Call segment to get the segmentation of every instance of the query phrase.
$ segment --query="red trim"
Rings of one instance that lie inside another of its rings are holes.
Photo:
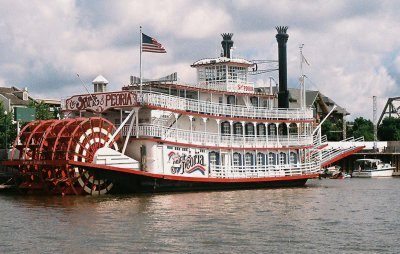
[[[83,162],[68,160],[25,160],[12,160],[8,161],[4,161],[0,162],[0,164],[9,166],[26,165],[52,165],[77,166],[85,168],[89,170],[92,169],[97,169],[117,172],[138,175],[147,176],[147,177],[178,181],[205,182],[219,182],[223,183],[244,182],[262,182],[283,181],[288,180],[307,179],[316,178],[320,175],[318,173],[295,176],[270,177],[254,178],[213,178],[203,177],[205,178],[197,177],[177,176],[171,175],[157,174],[131,169],[122,168],[104,165],[95,164]]]
[[[239,121],[247,121],[251,120],[251,122],[275,122],[280,123],[284,122],[297,123],[309,123],[314,122],[314,119],[304,120],[294,120],[288,119],[282,120],[278,120],[263,118],[265,119],[249,118],[242,118],[232,117],[220,116],[205,114],[193,112],[187,112],[189,111],[171,109],[157,106],[148,105],[144,105],[143,108],[155,109],[160,110],[166,111],[188,115],[198,116],[217,119],[221,119]]]
[[[320,145],[317,149],[322,149],[328,146],[330,144],[327,143],[325,144]]]
[[[154,178],[160,178],[168,180],[181,181],[204,182],[227,182],[225,183],[234,182],[256,182],[279,181],[316,178],[320,175],[318,173],[296,176],[273,177],[253,178],[237,178],[233,179],[225,178],[207,178],[179,176],[159,174],[156,174],[132,169],[128,169],[109,166],[86,163],[73,161],[69,161],[69,164],[83,167],[88,168],[93,168],[131,174],[137,175],[141,175]]]
[[[290,147],[272,148],[268,147],[270,148],[261,147],[263,148],[255,147],[232,147],[212,146],[200,145],[185,143],[176,142],[170,141],[154,138],[137,138],[131,137],[130,140],[144,140],[156,142],[161,143],[165,143],[169,144],[174,145],[189,147],[203,148],[210,149],[215,149],[236,150],[287,150],[306,149],[314,147],[312,146],[302,146]]]

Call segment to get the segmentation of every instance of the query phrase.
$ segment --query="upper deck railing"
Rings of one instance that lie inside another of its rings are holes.
[[[168,109],[180,110],[209,115],[230,117],[245,118],[251,118],[273,120],[313,120],[313,112],[311,108],[303,109],[284,109],[249,106],[231,105],[200,100],[184,98],[177,96],[159,93],[151,91],[144,91],[142,97],[138,99],[145,105],[160,107]]]

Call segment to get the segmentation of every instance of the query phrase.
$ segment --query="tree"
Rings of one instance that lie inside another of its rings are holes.
[[[1,149],[10,148],[11,145],[14,141],[17,135],[16,126],[16,125],[13,121],[13,116],[11,112],[6,112],[1,102],[0,103],[0,147]]]
[[[47,120],[56,118],[53,111],[52,113],[49,108],[49,107],[46,103],[42,102],[37,102],[31,101],[29,105],[30,108],[34,108],[36,109],[35,118],[37,120]]]
[[[400,119],[398,118],[391,117],[387,117],[382,120],[382,122],[378,128],[378,134],[379,140],[390,141],[396,141],[400,140]]]
[[[342,124],[333,122],[331,119],[327,119],[322,125],[321,127],[321,131],[322,135],[326,135],[328,140],[331,141],[340,141],[342,137],[342,129],[338,127]]]
[[[374,139],[374,127],[372,121],[368,119],[364,119],[363,117],[359,117],[354,120],[354,123],[352,127],[348,129],[347,136],[350,137],[358,138],[360,137],[364,137],[364,140],[369,141],[373,141]]]

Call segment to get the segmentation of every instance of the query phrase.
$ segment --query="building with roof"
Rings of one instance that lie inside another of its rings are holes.
[[[50,112],[55,112],[55,117],[61,106],[61,101],[56,99],[37,99],[30,96],[27,88],[22,89],[22,90],[18,88],[13,86],[14,87],[0,87],[0,103],[2,104],[5,111],[15,113],[17,108],[28,108],[30,104],[35,103],[42,103],[48,106]]]
[[[314,110],[314,116],[318,123],[323,120],[328,113],[333,109],[334,105],[336,106],[329,118],[330,121],[339,127],[338,133],[340,131],[342,139],[346,139],[346,122],[345,117],[350,114],[346,109],[340,106],[330,98],[319,91],[311,90],[306,90],[306,107],[312,107]],[[288,88],[289,96],[289,108],[301,108],[302,102],[301,89],[295,88]],[[257,92],[266,93],[270,93],[270,87],[259,87],[254,90]],[[278,89],[275,85],[272,89],[272,94],[277,95]],[[274,107],[278,107],[278,100],[277,97],[274,101]]]
[[[15,87],[0,87],[0,101],[2,104],[5,110],[9,112],[14,111],[15,106],[16,107],[21,107],[25,108],[28,107],[29,103],[35,101],[34,99],[29,96],[27,88],[25,88],[22,90]]]

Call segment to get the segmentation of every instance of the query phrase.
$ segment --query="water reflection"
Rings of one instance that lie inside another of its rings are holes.
[[[400,222],[396,212],[400,207],[399,197],[396,193],[399,189],[399,179],[394,178],[386,180],[362,179],[312,181],[304,188],[270,189],[210,192],[106,196],[95,197],[7,196],[0,196],[2,207],[2,224],[0,250],[4,252],[53,252],[57,251],[86,253],[103,252],[168,253],[174,252],[193,253],[247,253],[251,252],[262,253],[266,251],[277,253],[308,253],[325,251],[328,246],[333,252],[357,252],[361,251],[384,252],[397,251],[396,238],[392,232],[397,230]]]

